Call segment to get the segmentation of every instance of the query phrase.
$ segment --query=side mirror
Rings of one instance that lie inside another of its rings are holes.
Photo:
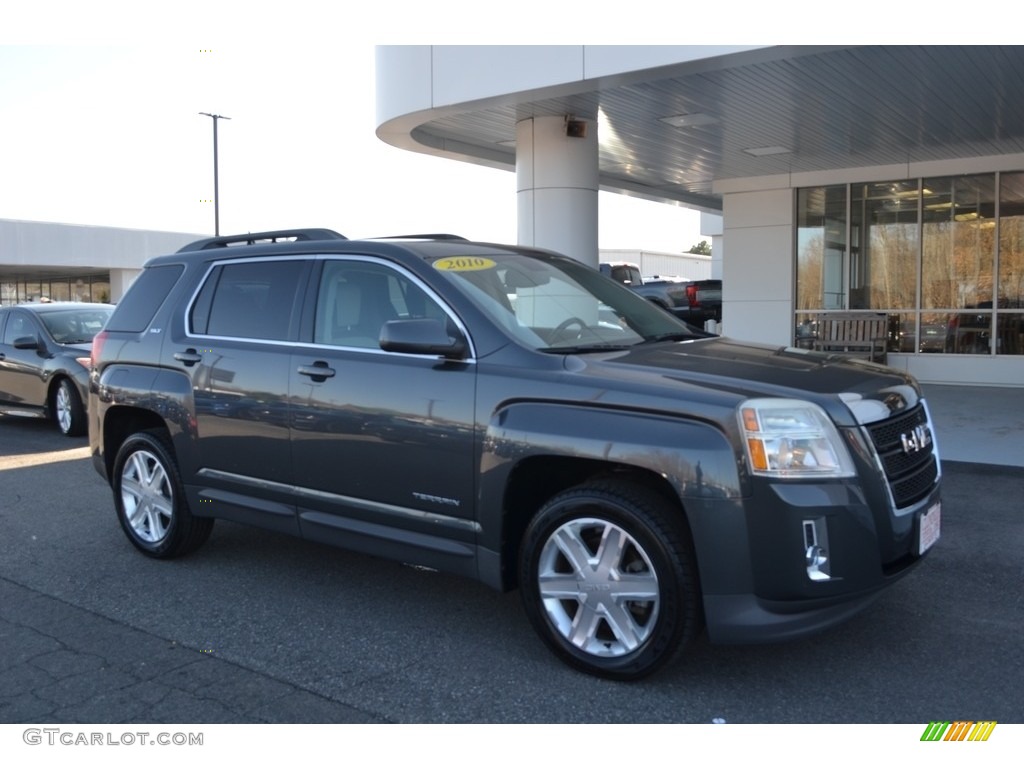
[[[27,350],[40,348],[40,346],[38,338],[34,336],[23,336],[15,339],[13,343],[14,348]]]
[[[465,358],[468,352],[468,344],[461,335],[453,338],[449,333],[444,322],[436,319],[390,320],[382,326],[378,344],[385,351],[439,356],[452,360],[460,360]]]

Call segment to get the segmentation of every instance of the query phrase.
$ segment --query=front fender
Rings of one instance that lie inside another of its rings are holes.
[[[482,561],[482,575],[488,583],[509,583],[514,542],[501,540],[503,534],[515,536],[537,509],[506,509],[506,490],[517,481],[512,476],[516,468],[530,462],[529,483],[544,490],[532,502],[541,503],[546,496],[565,488],[558,483],[576,483],[603,470],[636,470],[657,477],[674,490],[698,551],[705,552],[714,541],[730,540],[732,553],[741,556],[747,549],[739,467],[740,460],[725,434],[712,423],[677,416],[572,403],[516,402],[497,409],[487,426],[482,452],[479,512],[481,526],[480,553],[490,555]],[[705,562],[697,559],[703,583],[716,584],[749,581],[749,568],[736,569],[736,558],[730,557],[727,566],[713,558]],[[563,477],[538,477],[548,466],[554,476],[570,467],[583,467],[584,475],[571,471]],[[502,524],[515,517],[510,531]]]
[[[675,488],[681,499],[733,499],[741,496],[737,457],[726,436],[711,424],[697,420],[636,411],[560,403],[514,403],[503,407],[493,414],[485,435],[482,460],[482,489],[484,498],[493,498],[488,491],[501,492],[513,467],[524,459],[537,456],[560,456],[585,459],[647,470],[663,477]]]

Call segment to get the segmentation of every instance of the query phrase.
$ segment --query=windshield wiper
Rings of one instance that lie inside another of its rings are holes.
[[[676,332],[657,334],[645,337],[642,343],[646,344],[667,341],[681,341],[702,338],[705,334],[694,332],[674,331]]]
[[[539,351],[547,353],[562,354],[578,354],[592,352],[623,351],[631,348],[635,345],[629,344],[591,344],[587,345],[565,346],[541,348]]]

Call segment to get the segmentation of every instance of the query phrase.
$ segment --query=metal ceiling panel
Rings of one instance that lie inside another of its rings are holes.
[[[565,98],[521,101],[511,96],[505,104],[466,111],[422,124],[416,138],[437,147],[458,146],[461,152],[513,166],[516,121],[531,116],[566,114],[599,120],[601,187],[658,197],[710,209],[721,207],[711,190],[714,180],[1024,152],[1024,46],[864,46],[825,50],[810,47],[786,50],[789,55],[752,61],[739,56],[730,67],[728,57],[706,71],[695,71],[691,63],[674,76],[671,68],[656,70],[657,79],[603,87],[581,81],[579,92]],[[704,124],[675,128],[659,118],[697,113],[708,117]],[[748,150],[780,146],[788,152],[756,156]]]

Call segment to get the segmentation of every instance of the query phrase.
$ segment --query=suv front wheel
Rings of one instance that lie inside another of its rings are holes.
[[[520,583],[525,609],[532,623],[547,645],[569,664],[592,675],[629,681],[647,676],[665,664],[698,633],[702,615],[692,546],[680,511],[660,495],[644,486],[616,480],[582,485],[551,498],[531,522],[524,536],[520,566]]]
[[[214,522],[212,518],[195,518],[189,510],[177,465],[170,450],[162,437],[155,432],[140,432],[132,435],[122,444],[115,459],[112,484],[119,521],[131,543],[144,553],[154,558],[171,558],[189,553],[201,546],[209,536]]]

